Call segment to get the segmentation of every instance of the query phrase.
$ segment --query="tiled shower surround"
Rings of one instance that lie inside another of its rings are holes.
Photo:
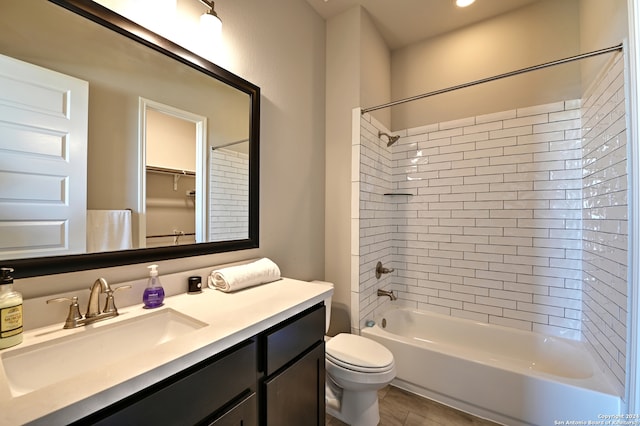
[[[569,100],[446,122],[395,132],[403,137],[389,149],[377,133],[385,128],[367,113],[360,120],[359,138],[354,138],[354,159],[353,194],[359,194],[359,205],[353,208],[354,229],[353,264],[359,276],[352,286],[352,310],[360,315],[351,325],[357,330],[389,299],[376,297],[377,288],[394,289],[401,304],[463,318],[576,339],[586,338],[616,381],[621,395],[624,391],[627,295],[627,176],[622,54],[618,54],[582,100]],[[396,271],[377,280],[374,273],[377,260]]]
[[[601,79],[585,94],[582,107],[583,151],[583,252],[582,333],[615,377],[620,387],[624,390],[626,356],[628,276],[628,198],[627,136],[625,110],[624,67],[623,57],[620,53],[602,75]]]
[[[249,164],[248,155],[228,149],[220,148],[212,151],[210,166],[210,213],[211,217],[209,241],[219,241],[241,239],[248,238],[248,196],[249,190],[248,186]]]

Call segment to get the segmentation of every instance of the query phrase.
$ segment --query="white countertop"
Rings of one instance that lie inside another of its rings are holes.
[[[17,425],[35,421],[34,424],[67,424],[92,413],[235,345],[324,300],[334,291],[330,286],[284,278],[275,282],[258,286],[233,293],[226,293],[206,288],[199,294],[181,294],[165,298],[164,306],[151,310],[143,309],[142,304],[119,309],[120,315],[88,326],[70,330],[62,329],[63,319],[57,324],[24,332],[23,344],[3,350],[1,354],[75,333],[81,333],[89,327],[100,327],[163,309],[173,309],[209,325],[160,345],[149,351],[101,366],[89,372],[74,375],[74,365],[51,365],[52,369],[66,369],[70,372],[67,380],[18,396],[12,396],[2,363],[0,363],[0,410],[3,425]]]

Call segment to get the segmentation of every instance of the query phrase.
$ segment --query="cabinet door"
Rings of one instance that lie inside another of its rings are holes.
[[[257,425],[257,398],[255,392],[226,413],[211,423],[210,426],[253,426]]]
[[[266,425],[290,426],[311,425],[325,426],[325,351],[324,344],[322,340],[319,344],[287,369],[264,382],[264,388],[266,399]]]

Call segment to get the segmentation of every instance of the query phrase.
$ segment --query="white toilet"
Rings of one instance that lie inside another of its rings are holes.
[[[333,338],[326,337],[326,410],[328,414],[352,426],[374,426],[380,422],[377,391],[391,382],[396,374],[395,363],[392,353],[379,343],[361,336],[347,333],[340,333]],[[326,308],[326,330],[328,331],[331,313],[331,297],[325,300]]]

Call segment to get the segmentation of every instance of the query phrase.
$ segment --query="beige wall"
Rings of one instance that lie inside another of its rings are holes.
[[[360,33],[361,41],[360,46],[361,50],[360,69],[361,82],[360,91],[360,107],[384,104],[391,100],[391,52],[366,10],[362,9],[361,29]],[[370,114],[389,129],[391,125],[391,110],[387,108],[373,112]]]
[[[322,279],[324,274],[324,151],[325,37],[325,23],[305,1],[281,0],[277,2],[266,2],[259,0],[235,0],[231,2],[216,2],[216,10],[223,20],[223,45],[229,56],[221,64],[231,71],[261,87],[261,122],[260,249],[170,261],[159,262],[162,274],[262,256],[270,256],[281,267],[283,275],[300,279]],[[146,264],[20,280],[17,285],[27,298],[40,294],[49,294],[67,289],[84,288],[98,276],[103,276],[113,282],[147,277]]]
[[[394,51],[392,55],[392,98],[396,100],[473,81],[554,60],[574,55],[580,52],[579,0],[543,0],[510,13]],[[392,108],[392,129],[401,129],[526,106],[547,103],[560,99],[578,98],[580,94],[580,82],[577,62],[501,80],[441,95]]]
[[[341,314],[347,312],[351,304],[351,283],[353,274],[358,274],[358,269],[351,264],[351,227],[359,224],[351,221],[352,109],[370,102],[377,104],[388,102],[390,94],[390,54],[384,41],[379,34],[366,10],[358,5],[327,21],[326,140],[326,170],[325,269],[325,280],[335,283],[334,306],[338,308],[334,313],[334,318],[339,318],[339,328],[349,324]],[[389,125],[390,114],[388,110],[375,114],[385,125]]]
[[[261,111],[260,206],[260,248],[256,253],[270,257],[281,267],[283,275],[304,280],[322,279],[324,274],[324,225],[325,101],[325,23],[306,2],[295,0],[280,0],[276,3],[259,0],[235,0],[228,2],[216,2],[216,11],[222,17],[225,42],[227,48],[239,53],[229,70],[261,87],[262,95]],[[240,259],[250,254],[239,252],[234,255]]]
[[[192,122],[151,109],[147,109],[146,149],[146,165],[196,172],[196,126]]]
[[[620,44],[628,37],[627,0],[580,0],[580,45],[582,53]],[[582,89],[586,90],[596,77],[606,62],[610,59],[612,55],[604,55],[588,60],[581,61]]]
[[[360,58],[359,27],[361,11],[357,6],[340,15],[329,20],[326,25],[326,41],[328,54],[326,60],[326,117],[325,214],[325,279],[335,284],[333,304],[350,307],[350,244],[351,136],[351,109],[358,105],[360,88],[359,62]]]

